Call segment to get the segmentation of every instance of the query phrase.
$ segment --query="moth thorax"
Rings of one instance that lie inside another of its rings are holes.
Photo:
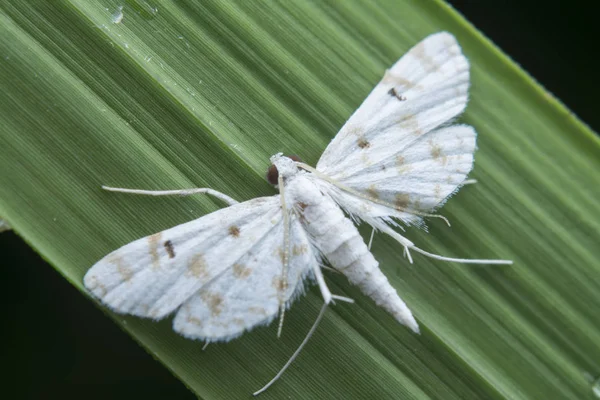
[[[279,171],[276,164],[281,164],[282,159],[288,159],[295,162],[303,162],[298,156],[294,155],[289,156],[279,156],[274,162],[272,158],[273,163],[267,170],[266,178],[269,183],[273,185],[278,185]],[[298,170],[296,168],[294,171]],[[284,172],[284,176],[286,175]]]

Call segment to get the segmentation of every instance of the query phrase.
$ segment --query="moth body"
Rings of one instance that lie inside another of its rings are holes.
[[[418,333],[418,325],[409,309],[380,269],[378,263],[373,256],[352,221],[346,217],[340,208],[328,194],[322,192],[305,174],[300,173],[291,178],[286,187],[286,195],[288,201],[295,205],[294,209],[308,234],[311,238],[313,244],[330,264],[334,268],[346,276],[351,283],[359,287],[364,294],[370,297],[380,306],[394,316],[397,321]]]

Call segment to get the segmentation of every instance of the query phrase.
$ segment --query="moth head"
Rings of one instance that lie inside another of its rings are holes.
[[[281,152],[271,157],[271,165],[267,171],[266,178],[269,183],[273,185],[278,185],[278,179],[280,172],[282,175],[282,177],[286,178],[295,175],[298,171],[298,167],[296,166],[296,162],[303,162],[298,156],[292,155],[288,156],[284,156]]]

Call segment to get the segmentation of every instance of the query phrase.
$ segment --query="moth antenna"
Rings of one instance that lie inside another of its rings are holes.
[[[291,364],[297,357],[317,328],[321,320],[322,319],[329,304],[332,300],[334,298],[344,301],[354,302],[353,300],[345,297],[332,295],[326,284],[320,266],[313,266],[313,271],[324,301],[324,303],[314,323],[302,342],[297,349],[286,363],[274,377],[264,386],[253,394],[255,397],[268,389],[271,385],[277,381]]]
[[[308,333],[300,345],[294,353],[286,363],[276,375],[263,387],[259,390],[253,393],[254,397],[262,393],[267,390],[271,385],[277,381],[297,357],[315,331],[324,315],[329,303],[327,302],[322,306],[318,316]]]
[[[403,252],[406,257],[409,261],[410,264],[413,264],[413,260],[408,247],[404,245],[403,250],[404,248]]]
[[[333,295],[333,294],[331,295],[332,299],[338,300],[353,304],[354,302],[355,301],[351,298],[345,297],[346,296]]]
[[[429,215],[435,217],[442,219],[442,220],[446,223],[448,227],[451,227],[451,225],[448,219],[445,217],[441,215]]]
[[[478,182],[477,181],[476,179],[467,179],[461,184],[462,186],[474,184]]]
[[[210,188],[196,188],[177,190],[165,190],[157,191],[133,189],[120,188],[105,186],[103,184],[102,189],[113,192],[117,192],[133,194],[154,196],[177,195],[184,196],[203,193],[220,199],[230,205],[238,204],[238,202],[225,194]]]
[[[509,265],[514,264],[512,260],[485,259],[468,259],[454,258],[442,256],[432,253],[430,253],[413,245],[411,248],[417,252],[431,258],[449,262],[454,262],[468,264],[488,264],[505,265]]]
[[[284,233],[283,242],[283,257],[282,264],[283,262],[282,275],[280,279],[281,289],[281,293],[279,293],[280,311],[280,317],[277,335],[278,339],[281,335],[283,326],[285,311],[285,304],[284,297],[287,290],[287,277],[289,258],[290,239],[289,238],[289,216],[286,205],[284,191],[284,186],[282,174],[279,174],[278,179],[278,186],[280,193],[281,206],[283,215]]]
[[[471,264],[491,264],[508,265],[514,263],[510,260],[496,260],[474,259],[465,259],[446,257],[430,253],[417,247],[410,241],[390,228],[386,227],[381,230],[390,236],[404,246],[405,250],[405,254],[409,257],[409,261],[412,263],[409,250],[411,249],[428,257],[444,261]]]
[[[203,351],[208,347],[209,343],[210,342],[206,341],[201,350]]]

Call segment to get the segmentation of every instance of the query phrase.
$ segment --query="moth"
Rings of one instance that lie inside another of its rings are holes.
[[[158,320],[174,314],[173,329],[188,338],[211,342],[228,341],[257,326],[269,324],[278,316],[280,335],[285,309],[303,293],[305,282],[314,281],[319,287],[324,303],[316,320],[303,343],[273,380],[255,394],[262,392],[278,378],[298,354],[316,328],[326,309],[334,300],[353,301],[330,293],[322,272],[325,262],[344,275],[403,325],[418,334],[419,326],[408,307],[380,269],[378,263],[354,224],[364,222],[399,242],[411,264],[413,252],[444,261],[467,263],[507,264],[512,261],[459,259],[436,255],[422,249],[398,232],[403,226],[422,225],[425,217],[445,218],[433,212],[468,182],[467,177],[473,166],[477,132],[470,126],[448,124],[466,108],[469,85],[469,64],[455,38],[450,33],[440,32],[425,38],[393,65],[363,103],[344,125],[325,150],[315,168],[296,158],[277,154],[272,157],[267,179],[279,189],[279,195],[257,198],[241,203],[224,194],[208,188],[156,191],[102,187],[111,191],[149,195],[188,195],[202,193],[218,197],[230,206],[200,218],[132,242],[107,255],[88,271],[84,279],[85,287],[113,311]]]

